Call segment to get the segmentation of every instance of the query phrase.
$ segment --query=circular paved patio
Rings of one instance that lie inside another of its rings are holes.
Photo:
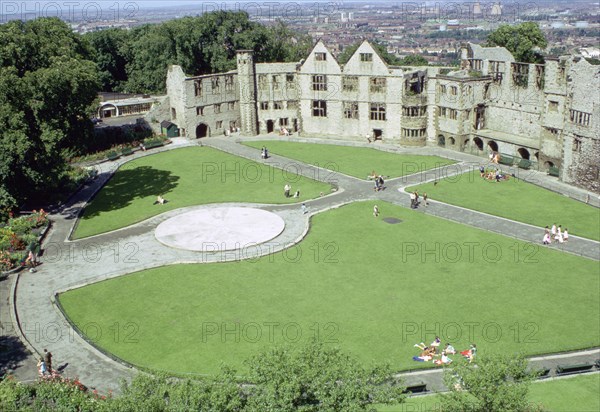
[[[235,250],[266,242],[278,236],[283,230],[285,226],[284,220],[275,213],[255,208],[237,207],[211,207],[182,214],[169,219],[159,225],[154,232],[157,240],[168,246],[180,249],[205,252]]]

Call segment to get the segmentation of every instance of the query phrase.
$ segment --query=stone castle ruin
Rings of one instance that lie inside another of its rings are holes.
[[[345,65],[340,65],[320,40],[305,59],[296,63],[255,63],[252,50],[237,51],[237,70],[211,75],[187,76],[179,66],[170,66],[167,76],[167,98],[164,103],[170,107],[168,120],[177,125],[181,135],[191,139],[236,133],[252,136],[285,131],[303,136],[318,136],[324,138],[381,141],[404,146],[439,146],[485,157],[494,152],[499,153],[503,163],[517,165],[525,169],[544,170],[559,175],[562,181],[600,193],[600,67],[578,56],[547,58],[545,64],[518,63],[505,48],[467,44],[462,51],[460,70],[437,67],[397,67],[387,65],[368,41],[364,41]]]

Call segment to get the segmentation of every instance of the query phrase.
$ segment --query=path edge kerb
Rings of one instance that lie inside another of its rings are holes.
[[[9,304],[11,320],[13,324],[18,326],[14,329],[18,337],[32,355],[39,359],[40,353],[35,349],[26,336],[23,332],[16,305],[17,299],[17,291],[18,283],[20,279],[20,273],[17,271],[16,276],[12,283],[11,288],[9,295]]]

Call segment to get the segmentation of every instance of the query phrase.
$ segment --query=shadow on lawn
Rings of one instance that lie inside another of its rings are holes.
[[[141,166],[133,169],[119,170],[99,193],[99,196],[88,206],[84,212],[84,218],[90,218],[96,216],[102,212],[117,210],[129,206],[134,198],[153,197],[167,193],[175,188],[180,177],[172,175],[169,171],[155,169],[149,166]]]

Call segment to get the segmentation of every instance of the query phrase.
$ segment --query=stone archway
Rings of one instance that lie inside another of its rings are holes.
[[[530,159],[530,153],[527,149],[523,148],[519,148],[517,152],[521,157],[522,158],[528,160]]]
[[[487,145],[493,153],[494,152],[498,152],[498,145],[495,141],[491,140],[490,140]]]
[[[439,135],[438,138],[438,146],[443,147],[445,147],[446,143],[446,141],[444,135]]]
[[[473,142],[479,151],[482,151],[484,146],[483,141],[481,138],[477,137],[476,136],[473,140]]]
[[[196,128],[196,138],[201,138],[210,136],[209,135],[209,126],[204,123],[200,123]]]
[[[456,142],[454,138],[453,137],[449,137],[447,143],[448,145],[453,146],[454,146]]]
[[[551,167],[554,167],[555,166],[553,162],[549,161],[545,161],[547,162],[544,162],[544,169],[547,171],[549,171]]]

